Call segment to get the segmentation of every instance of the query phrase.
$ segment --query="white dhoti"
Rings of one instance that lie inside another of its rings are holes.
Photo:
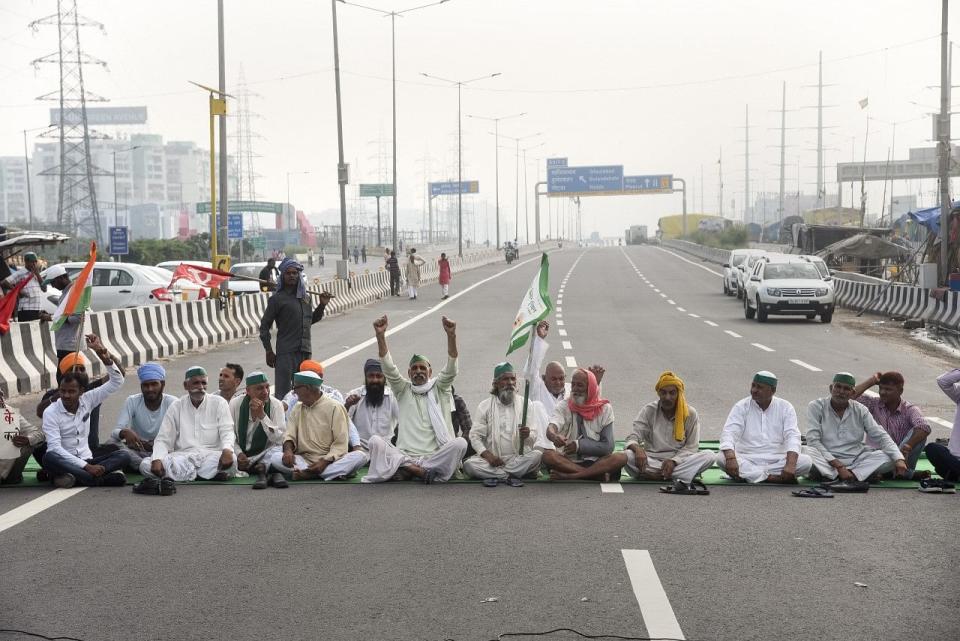
[[[859,481],[865,480],[875,473],[883,474],[892,472],[894,468],[894,463],[884,451],[865,448],[859,455],[853,458],[846,456],[834,457],[849,469]],[[818,449],[805,446],[802,451],[811,459],[813,464],[822,477],[834,481],[838,476],[837,470],[830,465]]]
[[[256,465],[262,463],[268,468],[273,457],[278,454],[282,456],[282,446],[278,445],[274,445],[265,449],[259,454],[246,457],[248,458],[249,466],[247,472],[253,473],[252,468]]]
[[[412,464],[437,472],[434,481],[448,481],[456,471],[467,449],[467,441],[461,437],[454,438],[432,454],[420,456],[409,456],[378,435],[373,435],[369,440],[369,470],[362,482],[369,483],[390,481],[402,465]]]
[[[714,464],[715,458],[714,452],[700,451],[685,458],[674,467],[671,478],[689,483],[697,476]],[[658,480],[662,478],[659,473],[666,459],[653,458],[648,454],[644,470],[641,472],[636,463],[636,456],[632,449],[623,451],[627,458],[626,471],[632,478],[639,479]]]
[[[770,475],[780,475],[786,463],[786,454],[743,454],[736,451],[736,458],[739,469],[740,478],[751,483],[759,483],[765,481]],[[813,464],[812,458],[805,453],[800,453],[797,458],[795,476],[807,476]],[[723,452],[718,452],[715,456],[716,465],[721,469],[725,469],[725,458]]]
[[[360,468],[367,464],[369,457],[366,452],[358,450],[349,452],[339,459],[331,463],[321,472],[320,477],[324,480],[330,480],[348,476],[354,473]],[[311,464],[299,455],[294,455],[294,467],[288,467],[282,463],[283,451],[277,447],[279,451],[271,456],[266,462],[268,467],[287,476],[292,475],[295,470],[304,471]]]
[[[464,472],[472,478],[479,479],[493,479],[505,480],[509,477],[522,478],[528,474],[538,470],[543,453],[539,450],[532,450],[520,455],[515,455],[503,458],[504,465],[500,467],[494,467],[479,455],[472,456],[463,462]]]
[[[195,449],[169,453],[161,459],[165,472],[165,477],[170,478],[178,482],[192,481],[198,478],[205,480],[213,479],[219,472],[225,472],[231,477],[236,475],[237,469],[236,456],[231,467],[225,470],[220,470],[220,459],[222,452],[215,450],[203,450]],[[159,478],[151,472],[152,459],[144,458],[140,464],[140,471],[145,477]]]

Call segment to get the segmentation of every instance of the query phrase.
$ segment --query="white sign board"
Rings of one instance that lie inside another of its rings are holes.
[[[19,435],[20,416],[17,410],[9,407],[0,407],[0,459],[15,459],[21,456],[20,448],[15,446],[12,441],[13,437]]]

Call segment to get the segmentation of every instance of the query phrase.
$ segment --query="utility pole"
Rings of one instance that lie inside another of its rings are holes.
[[[823,79],[822,56],[822,49],[819,53],[818,76],[818,93],[817,116],[817,195],[818,209],[823,206],[825,197],[823,155]]]
[[[28,205],[29,225],[29,229],[33,230],[33,211],[31,187],[30,164],[28,152],[27,135],[27,130],[23,130],[24,148],[25,174]]]
[[[784,214],[785,176],[785,136],[786,124],[785,120],[786,108],[785,96],[786,84],[783,80],[780,137],[780,164],[779,187],[778,221],[782,225]]]
[[[949,272],[949,218],[952,205],[949,190],[949,183],[951,156],[950,115],[950,93],[951,77],[948,56],[949,47],[948,34],[948,0],[942,0],[940,108],[938,134],[939,165],[938,169],[940,210],[940,282],[944,285],[948,284]]]
[[[348,182],[348,168],[344,161],[343,129],[342,124],[342,107],[340,91],[340,71],[336,8],[337,0],[331,0],[333,18],[332,22],[335,71],[335,84],[337,123],[338,149],[338,176],[341,222],[340,226],[341,236],[341,258],[337,266],[337,274],[342,278],[347,278],[349,272],[347,234],[346,194],[345,189]]]
[[[219,166],[220,206],[219,232],[220,244],[228,249],[225,253],[229,256],[228,221],[228,203],[230,195],[228,189],[227,124],[225,115],[219,118]],[[225,69],[224,11],[224,0],[218,0],[218,38],[219,92],[221,96],[226,96]],[[215,264],[214,268],[220,269],[220,265]],[[222,253],[218,246],[217,253]]]
[[[723,219],[723,184],[722,161],[722,146],[720,149],[720,155],[718,161],[718,215]],[[685,236],[687,230],[684,225],[683,232]]]
[[[748,219],[750,195],[750,165],[749,128],[749,105],[746,105],[745,110],[745,195],[744,200],[743,223],[751,222]]]

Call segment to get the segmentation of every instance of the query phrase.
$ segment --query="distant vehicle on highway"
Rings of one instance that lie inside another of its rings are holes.
[[[833,283],[824,281],[816,265],[807,257],[787,255],[771,255],[757,261],[748,279],[744,299],[744,314],[747,319],[757,318],[758,322],[766,322],[770,314],[785,315],[804,315],[809,320],[819,315],[822,323],[831,323],[835,302]]]
[[[175,295],[169,287],[170,281],[170,273],[155,267],[129,263],[96,262],[93,270],[91,308],[99,311],[173,302]],[[70,262],[61,264],[73,280],[84,266],[85,262]],[[61,292],[48,285],[46,298],[55,304]]]
[[[728,262],[723,264],[723,293],[732,296],[737,295],[738,299],[743,296],[738,294],[740,286],[740,279],[739,275],[740,267],[751,255],[763,255],[763,250],[744,248],[731,250]]]
[[[237,295],[242,294],[257,293],[264,291],[260,283],[241,279],[232,278],[227,281],[227,289]],[[233,265],[229,271],[233,274],[253,278],[258,278],[262,269],[268,264],[264,261],[260,262],[238,263]]]

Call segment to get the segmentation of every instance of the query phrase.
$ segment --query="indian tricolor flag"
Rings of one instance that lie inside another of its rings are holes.
[[[547,253],[543,253],[539,270],[537,271],[529,288],[525,293],[518,312],[514,322],[507,355],[525,345],[530,337],[531,333],[538,323],[549,315],[553,308],[549,295],[548,283],[549,275],[549,266]]]
[[[90,258],[74,281],[67,294],[61,300],[53,316],[52,330],[56,330],[60,328],[68,317],[85,311],[89,308],[92,292],[92,279],[93,271],[96,260],[96,243],[92,241],[90,251]]]

